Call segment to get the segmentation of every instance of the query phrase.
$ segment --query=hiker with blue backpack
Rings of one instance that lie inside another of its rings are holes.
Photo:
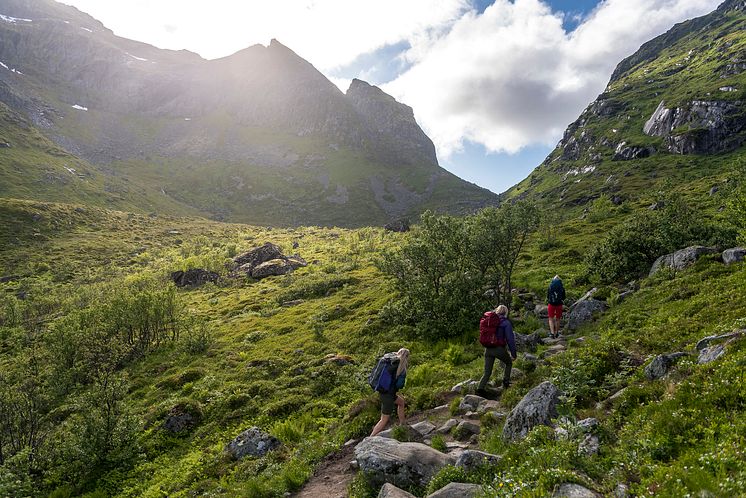
[[[369,383],[374,390],[379,392],[381,405],[381,418],[373,428],[370,436],[375,436],[383,430],[388,423],[396,404],[398,417],[400,425],[405,423],[405,400],[396,393],[405,386],[410,351],[402,347],[399,351],[385,354],[379,361],[369,377]]]
[[[511,321],[507,318],[508,308],[504,305],[500,305],[493,311],[485,312],[480,321],[480,343],[485,347],[484,360],[484,372],[476,392],[479,396],[488,397],[487,385],[493,370],[495,359],[500,360],[504,365],[504,370],[502,384],[504,388],[509,388],[513,360],[517,358],[516,351],[515,338]]]
[[[563,304],[566,297],[564,286],[559,276],[556,274],[550,283],[547,294],[547,299],[548,305],[547,307],[550,332],[550,338],[558,338],[560,331],[560,322],[563,311]]]

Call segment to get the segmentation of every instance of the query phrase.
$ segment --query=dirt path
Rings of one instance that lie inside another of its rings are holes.
[[[343,446],[340,450],[330,455],[318,466],[313,475],[300,491],[293,496],[296,498],[346,498],[348,495],[348,488],[357,471],[350,467],[350,463],[354,458],[354,449],[355,445],[352,444],[347,446]]]

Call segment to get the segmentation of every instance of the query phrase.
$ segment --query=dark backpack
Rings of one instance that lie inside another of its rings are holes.
[[[399,360],[395,353],[388,353],[381,357],[368,377],[368,382],[372,389],[378,392],[385,393],[390,392],[395,386],[396,369],[398,368]]]
[[[492,347],[505,346],[507,343],[503,333],[499,333],[502,317],[492,310],[484,313],[480,321],[480,333],[479,342],[485,347]]]

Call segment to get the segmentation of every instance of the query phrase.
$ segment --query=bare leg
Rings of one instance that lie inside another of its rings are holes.
[[[550,331],[550,336],[554,336],[555,332],[555,322],[553,317],[549,317],[548,319]]]
[[[379,421],[374,427],[370,435],[370,436],[374,436],[381,432],[385,428],[391,416],[382,414],[380,419]],[[402,410],[403,412],[403,407]]]
[[[405,422],[405,403],[404,399],[400,396],[397,395],[396,401],[397,409],[397,413],[399,421],[399,422],[402,426]]]
[[[554,325],[554,330],[555,335],[559,335],[560,328],[559,319],[556,317],[554,317],[551,319]]]

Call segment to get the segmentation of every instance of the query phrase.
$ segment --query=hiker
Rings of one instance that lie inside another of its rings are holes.
[[[511,321],[507,318],[508,308],[504,305],[500,305],[493,311],[485,313],[480,324],[480,342],[485,346],[484,361],[484,373],[481,379],[476,393],[484,398],[488,394],[486,387],[492,373],[495,359],[499,359],[504,365],[504,371],[502,384],[505,389],[509,387],[513,360],[517,358],[515,340]],[[494,329],[494,338],[484,336],[492,333]]]
[[[565,297],[565,289],[559,276],[555,275],[549,286],[547,295],[548,309],[548,319],[551,338],[559,338],[560,322],[563,310],[563,304]]]
[[[396,404],[399,423],[403,425],[405,422],[405,402],[403,398],[397,394],[398,390],[404,387],[408,365],[410,351],[405,348],[401,348],[398,352],[388,354],[393,356],[392,360],[389,367],[392,379],[391,387],[385,391],[379,391],[381,404],[381,418],[374,427],[370,435],[374,436],[382,431],[387,426]]]

